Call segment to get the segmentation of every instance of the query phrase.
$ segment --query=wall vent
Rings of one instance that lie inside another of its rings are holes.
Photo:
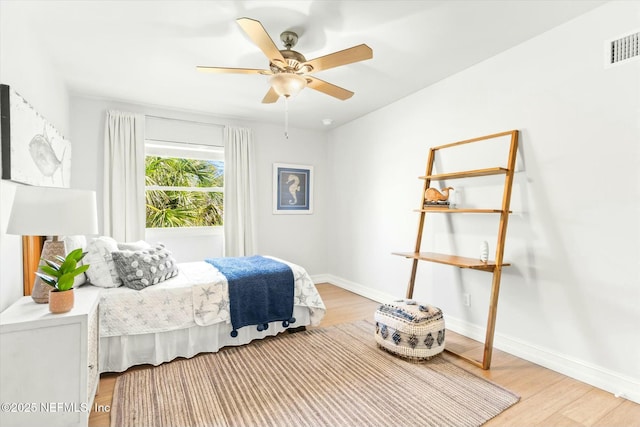
[[[608,57],[607,64],[612,65],[617,64],[631,59],[636,57],[640,57],[640,32],[636,32],[616,39],[609,42]]]

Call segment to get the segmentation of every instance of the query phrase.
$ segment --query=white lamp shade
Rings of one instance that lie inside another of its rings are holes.
[[[308,83],[304,77],[297,74],[289,73],[279,73],[271,76],[269,80],[270,84],[278,95],[288,97],[297,95]]]
[[[94,191],[47,187],[31,186],[17,186],[13,204],[8,224],[7,234],[42,236],[58,236],[89,235],[98,234],[96,195]]]

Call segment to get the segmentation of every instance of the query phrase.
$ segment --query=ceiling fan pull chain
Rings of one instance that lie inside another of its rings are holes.
[[[288,133],[288,102],[289,96],[284,96],[285,106],[285,130],[284,134],[286,139],[288,139],[289,138]]]

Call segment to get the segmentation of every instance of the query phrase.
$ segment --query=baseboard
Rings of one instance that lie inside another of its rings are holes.
[[[326,282],[327,282],[359,295],[380,303],[389,302],[402,297],[392,295],[372,289],[357,283],[335,276],[330,274],[326,274]]]
[[[311,275],[310,277],[314,284],[325,283],[330,283],[330,275],[328,274],[321,274],[317,275]]]
[[[594,365],[571,356],[559,353],[497,332],[494,337],[494,347],[500,350],[555,371],[567,376],[612,393],[617,397],[622,397],[640,404],[640,381],[607,369]],[[446,328],[477,341],[484,342],[486,332],[483,328],[460,319],[450,317],[445,315]]]
[[[638,380],[561,353],[502,334],[496,333],[494,339],[494,347],[500,350],[588,384],[634,402],[640,403],[640,381]],[[387,294],[330,274],[325,274],[323,282],[328,282],[349,291],[378,302],[388,302],[401,297]],[[478,341],[484,342],[485,336],[484,328],[460,319],[450,317],[445,314],[445,320],[447,329]]]

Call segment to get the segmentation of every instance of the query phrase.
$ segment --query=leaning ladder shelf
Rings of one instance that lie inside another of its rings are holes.
[[[500,209],[475,209],[465,208],[451,209],[438,207],[424,208],[416,210],[420,215],[415,248],[414,252],[398,252],[392,254],[412,259],[412,270],[406,294],[406,298],[412,298],[419,261],[433,262],[492,273],[493,277],[489,305],[483,356],[481,361],[471,358],[447,348],[446,351],[454,354],[485,370],[490,368],[491,363],[502,267],[511,265],[503,262],[504,247],[508,222],[511,195],[518,143],[518,130],[513,130],[434,147],[430,149],[425,176],[418,177],[424,181],[421,206],[425,206],[425,194],[432,181],[447,180],[495,175],[505,175],[502,202]],[[459,213],[496,214],[500,215],[500,221],[498,227],[495,260],[484,262],[477,259],[437,253],[420,251],[423,238],[424,225],[427,213],[455,214]],[[510,136],[510,142],[506,168],[496,167],[447,173],[432,174],[437,151],[472,143],[501,138]]]

